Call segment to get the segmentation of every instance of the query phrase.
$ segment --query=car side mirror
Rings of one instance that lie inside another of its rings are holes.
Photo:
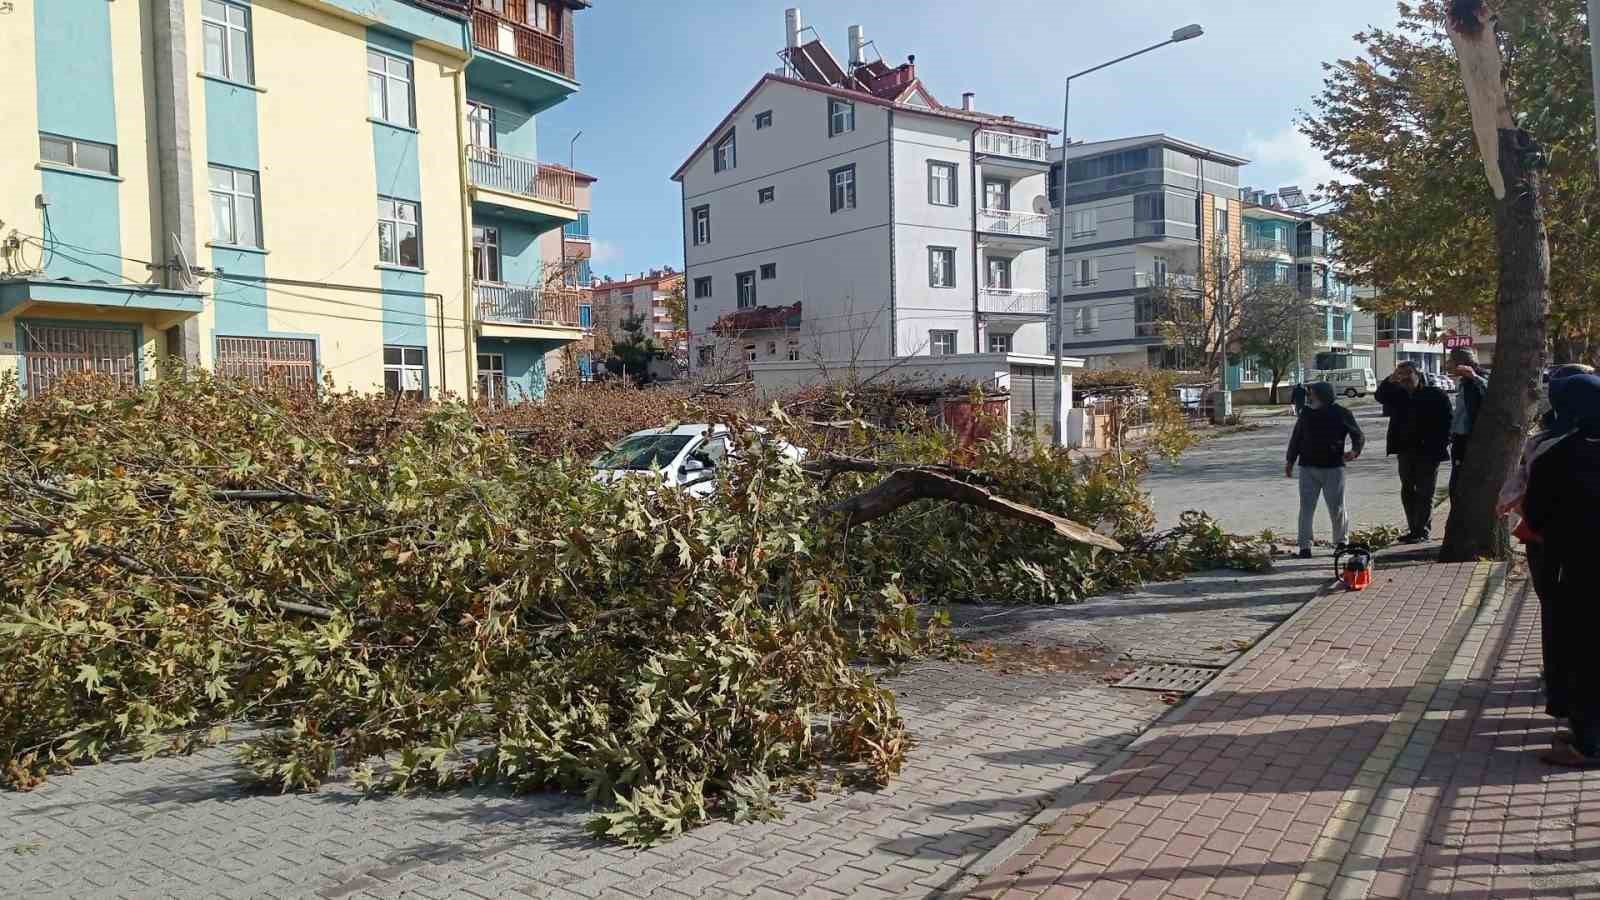
[[[706,462],[700,459],[691,457],[685,460],[680,468],[680,481],[686,482],[698,475],[707,471],[710,467]]]

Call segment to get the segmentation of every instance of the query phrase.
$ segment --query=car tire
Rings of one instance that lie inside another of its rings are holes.
[[[1360,396],[1359,392],[1353,388],[1349,388],[1344,392],[1344,396],[1352,399]]]

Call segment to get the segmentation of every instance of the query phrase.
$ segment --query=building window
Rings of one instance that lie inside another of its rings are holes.
[[[383,348],[385,392],[391,396],[398,395],[411,400],[421,400],[425,397],[427,356],[425,348],[387,345]]]
[[[758,204],[763,205],[774,202],[775,198],[775,187],[769,186],[758,189]]]
[[[1228,240],[1229,230],[1229,215],[1228,210],[1219,205],[1214,211],[1214,231],[1216,236],[1224,243]]]
[[[209,168],[210,195],[212,214],[212,240],[219,243],[247,247],[262,247],[257,184],[257,176],[252,172],[212,164]]]
[[[485,103],[469,100],[467,119],[470,145],[482,148],[493,148],[497,147],[496,111],[494,107]]]
[[[369,79],[370,116],[378,121],[409,128],[414,126],[415,121],[412,103],[412,63],[408,60],[369,48],[367,52]]]
[[[563,239],[588,242],[591,238],[590,225],[590,210],[580,210],[576,221],[568,223],[563,226]]]
[[[950,206],[958,206],[957,184],[958,178],[958,168],[955,164],[930,161],[928,175],[929,182],[928,191],[929,203],[933,205]]]
[[[495,227],[473,226],[472,260],[474,281],[496,283],[502,281],[500,241],[499,229]]]
[[[317,387],[316,368],[316,341],[309,339],[270,338],[218,335],[216,339],[216,372],[221,377],[240,380],[259,386],[287,386],[292,388],[313,390]]]
[[[707,366],[714,363],[715,355],[715,346],[705,345],[697,348],[698,361],[700,366]]]
[[[829,133],[830,137],[855,130],[855,106],[853,102],[835,98],[830,98],[828,103],[829,119]]]
[[[40,132],[41,162],[112,175],[117,174],[117,154],[115,146]]]
[[[776,278],[776,263],[767,263],[760,266],[760,276],[761,280],[771,280]]]
[[[593,319],[592,304],[583,303],[579,305],[579,323],[581,328],[586,329],[592,328]]]
[[[697,246],[709,244],[711,240],[711,218],[709,206],[702,206],[692,209],[693,229],[693,244]]]
[[[699,277],[694,279],[694,297],[697,299],[704,299],[713,297],[713,279],[709,276]]]
[[[493,405],[504,405],[507,401],[507,383],[505,369],[504,355],[497,353],[480,353],[476,355],[477,361],[477,384],[479,396]]]
[[[736,168],[736,136],[734,131],[730,131],[727,135],[714,145],[714,171],[719,172]]]
[[[834,213],[856,207],[856,192],[855,165],[851,165],[831,170],[829,174],[830,182],[830,211]]]
[[[994,179],[984,179],[984,208],[989,210],[1006,211],[1010,210],[1010,186],[1008,181]]]
[[[1077,260],[1075,264],[1076,271],[1074,285],[1080,287],[1092,286],[1098,284],[1098,259],[1090,257]]]
[[[1076,238],[1091,236],[1097,233],[1098,217],[1098,209],[1077,210],[1072,212],[1072,236]]]
[[[757,304],[756,275],[754,271],[740,273],[736,274],[736,287],[737,305],[739,309],[754,308]]]
[[[413,202],[379,196],[378,201],[378,235],[380,262],[391,265],[412,268],[420,268],[422,264],[419,206]]]
[[[953,330],[930,330],[929,335],[929,355],[955,355],[957,351],[957,332]]]
[[[576,266],[576,282],[579,287],[590,287],[593,283],[593,279],[591,262],[588,258],[584,258],[577,261]]]
[[[1099,307],[1084,307],[1074,310],[1073,318],[1075,334],[1095,334],[1099,329]]]
[[[800,361],[800,346],[798,341],[787,341],[787,352],[786,357],[788,361]]]
[[[941,288],[955,288],[955,249],[948,247],[929,247],[929,281],[930,287]]]
[[[746,360],[753,362],[757,360],[757,349],[755,344],[746,344],[743,349]]]
[[[1153,284],[1157,287],[1163,287],[1167,286],[1168,280],[1168,260],[1164,257],[1154,257],[1152,260],[1152,278]]]
[[[988,349],[990,353],[1011,353],[1013,346],[1013,335],[1008,333],[995,333],[988,336]]]
[[[769,340],[766,345],[766,352],[769,357],[775,357],[777,353],[777,341]]]
[[[1008,290],[1012,287],[1011,278],[1011,259],[1004,257],[986,257],[987,273],[987,287],[997,289]]]
[[[205,73],[211,75],[240,83],[253,84],[253,69],[251,55],[250,12],[247,7],[225,0],[204,0],[202,7],[202,26]]]
[[[773,120],[773,114],[771,110],[758,112],[755,117],[755,128],[758,130],[763,130],[772,126]]]

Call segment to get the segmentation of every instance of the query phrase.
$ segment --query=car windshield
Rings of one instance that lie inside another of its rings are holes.
[[[644,470],[667,466],[693,438],[687,435],[633,435],[624,439],[610,449],[600,454],[591,464],[591,468],[604,469]]]

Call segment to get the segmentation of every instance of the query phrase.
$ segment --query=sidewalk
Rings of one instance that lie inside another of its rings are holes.
[[[1539,641],[1537,601],[1521,582],[1506,583],[1503,567],[1486,564],[1432,564],[1414,554],[1381,556],[1375,585],[1363,594],[1327,593],[1306,606],[1266,641],[973,868],[972,893],[985,897],[1203,898],[1362,897],[1600,897],[1600,773],[1560,771],[1537,760],[1555,730],[1538,695]]]

